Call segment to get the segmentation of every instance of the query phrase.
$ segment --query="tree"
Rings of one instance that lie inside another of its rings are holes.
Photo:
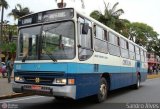
[[[116,28],[119,28],[119,33],[126,37],[127,38],[129,38],[130,34],[130,30],[131,22],[129,20],[123,19],[121,23],[123,25],[119,25],[117,24],[118,27]]]
[[[109,27],[117,31],[121,31],[117,28],[119,24],[120,25],[123,25],[122,21],[123,23],[123,20],[118,18],[124,13],[123,9],[119,9],[117,10],[116,8],[119,3],[118,2],[114,4],[112,8],[109,8],[109,3],[106,5],[105,1],[104,3],[105,7],[104,14],[97,10],[93,11],[90,15],[91,17],[99,21]]]
[[[154,31],[152,27],[146,24],[137,22],[133,22],[135,23],[128,23],[127,32],[128,36],[125,37],[127,37],[131,40],[140,45],[146,47],[148,43],[148,42],[153,41],[159,40],[158,39],[158,33]]]
[[[6,54],[5,56],[7,56],[7,53],[9,53],[12,59],[13,58],[14,59],[15,58],[16,50],[16,43],[15,42],[12,42],[8,43],[3,43],[0,47],[0,51],[1,49],[3,53]]]
[[[0,0],[0,7],[2,8],[1,13],[1,30],[0,43],[1,45],[1,40],[3,33],[2,34],[3,30],[3,21],[4,13],[4,9],[8,9],[9,5],[8,5],[7,1],[3,0]]]
[[[13,10],[7,15],[12,16],[13,16],[15,20],[18,19],[23,16],[28,14],[32,13],[28,7],[23,7],[19,4],[18,3],[15,7],[15,9],[11,9]]]
[[[154,40],[152,40],[148,42],[147,46],[147,50],[148,52],[152,52],[159,56],[160,58],[160,39],[156,40],[152,41]]]

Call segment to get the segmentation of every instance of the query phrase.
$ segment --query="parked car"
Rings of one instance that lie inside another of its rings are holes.
[[[5,76],[5,73],[7,73],[6,70],[6,66],[4,62],[1,62],[0,71],[2,74],[3,75]]]

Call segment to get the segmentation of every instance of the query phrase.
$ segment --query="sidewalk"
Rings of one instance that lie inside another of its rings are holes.
[[[157,74],[159,75],[155,74],[151,74],[147,75],[147,79],[149,79],[160,78],[160,73]]]
[[[12,84],[10,83],[8,83],[8,78],[1,78],[0,76],[0,96],[2,96],[14,94],[14,92],[12,90]],[[13,77],[12,80],[13,82]]]
[[[29,94],[15,93],[13,92],[12,89],[13,76],[12,75],[11,83],[8,83],[8,78],[2,78],[2,74],[0,72],[0,100],[5,99],[7,99],[17,97],[27,96]]]

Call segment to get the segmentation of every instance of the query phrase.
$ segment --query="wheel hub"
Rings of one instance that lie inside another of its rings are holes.
[[[106,85],[104,84],[102,84],[100,88],[101,96],[103,96],[103,98],[106,94]]]

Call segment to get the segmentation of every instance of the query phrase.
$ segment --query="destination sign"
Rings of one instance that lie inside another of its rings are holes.
[[[66,8],[68,9],[63,9],[51,10],[37,13],[26,16],[19,19],[18,24],[20,26],[32,24],[38,23],[42,23],[55,21],[68,20],[73,18],[74,14],[74,12],[72,8]]]

